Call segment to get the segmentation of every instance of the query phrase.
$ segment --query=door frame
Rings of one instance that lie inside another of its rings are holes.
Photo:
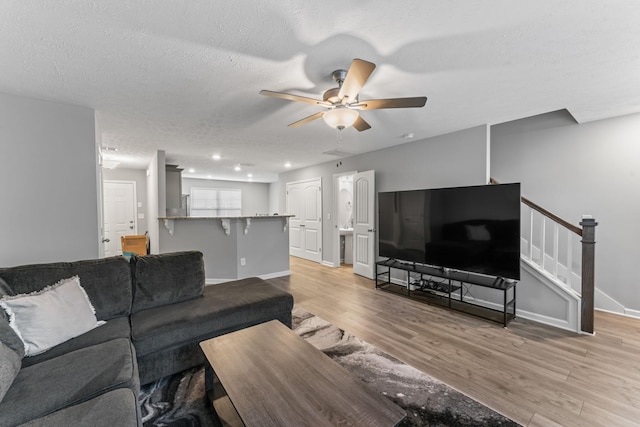
[[[333,246],[332,244],[333,256],[331,266],[334,267],[340,267],[340,237],[338,220],[339,218],[339,211],[338,207],[339,201],[339,177],[346,176],[355,175],[358,171],[351,171],[337,174],[333,174],[333,195],[332,202],[333,200],[332,213],[331,212],[333,228],[332,233]]]
[[[102,185],[103,191],[102,198],[103,212],[106,205],[104,200],[105,196],[104,185],[109,183],[120,184],[133,184],[133,200],[134,220],[134,224],[133,235],[138,234],[138,224],[137,207],[138,203],[137,198],[137,185],[136,181],[132,180],[123,180],[105,179],[102,181]],[[104,234],[104,213],[102,217],[102,222],[101,226]],[[104,255],[104,245],[101,241],[100,245],[103,247],[102,249]]]
[[[101,136],[96,132],[96,181],[98,220],[98,258],[105,258],[104,243],[103,241],[104,237],[104,196],[103,187],[104,183],[103,172],[103,162],[102,149],[100,145],[97,141],[101,140]],[[98,126],[97,118],[96,121],[96,130]]]

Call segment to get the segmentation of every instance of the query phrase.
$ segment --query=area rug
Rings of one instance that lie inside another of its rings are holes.
[[[293,313],[293,330],[300,336],[357,376],[371,387],[386,396],[407,411],[407,417],[400,425],[404,427],[415,426],[484,426],[488,427],[519,426],[518,424],[422,372],[402,362],[299,307],[295,307]],[[204,369],[199,367],[160,380],[142,388],[140,398],[144,426],[215,426],[211,405],[204,396]]]

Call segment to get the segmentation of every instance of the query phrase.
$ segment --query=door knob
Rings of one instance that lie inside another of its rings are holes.
[[[133,225],[128,227],[131,229],[134,229],[134,226]]]
[[[106,238],[103,238],[102,241],[102,243],[110,242],[110,239]]]

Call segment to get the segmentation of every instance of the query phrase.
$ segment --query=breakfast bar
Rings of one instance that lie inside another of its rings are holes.
[[[210,284],[256,276],[264,279],[289,275],[289,236],[288,223],[291,215],[254,215],[252,216],[215,217],[172,216],[157,218],[160,222],[159,245],[161,253],[185,250],[197,250],[203,252],[207,284]]]

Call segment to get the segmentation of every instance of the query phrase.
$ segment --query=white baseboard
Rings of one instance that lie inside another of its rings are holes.
[[[402,286],[406,288],[407,284],[406,280],[395,278],[392,277],[390,281],[391,281],[391,283]]]
[[[521,309],[516,308],[516,318],[519,317],[547,325],[574,332],[580,332],[575,327],[579,325],[573,325],[566,319],[555,318]],[[474,304],[495,310],[500,312],[504,309],[501,304],[491,302],[483,300],[473,300]]]
[[[626,310],[623,304],[620,303],[608,295],[597,288],[595,288],[595,308],[599,310],[617,314],[624,315]]]
[[[579,333],[567,320],[554,318],[520,309],[516,309],[516,318],[518,317],[566,330],[573,332]],[[503,311],[503,306],[500,304],[484,300],[476,299],[465,296],[463,301],[471,304],[501,312]],[[400,279],[392,278],[391,281],[392,283],[406,287],[406,281]],[[452,299],[459,300],[459,293],[452,293],[451,295]]]
[[[209,278],[205,278],[205,286],[214,285],[223,283],[231,281],[236,279],[221,279]]]
[[[626,307],[622,304],[612,298],[597,288],[595,289],[596,295],[595,301],[596,305],[595,310],[619,315],[627,317],[636,318],[640,318],[640,310],[631,309]]]
[[[615,311],[599,308],[595,308],[596,311],[604,312],[621,316],[626,317],[637,319],[640,319],[640,311],[636,310],[629,309],[625,309],[624,312]]]
[[[516,318],[522,318],[573,332],[579,332],[570,322],[564,319],[555,318],[532,312],[516,308]],[[471,302],[476,305],[491,309],[499,312],[503,312],[503,307],[501,304],[487,301],[465,297],[464,302]]]
[[[265,280],[280,277],[292,275],[290,270],[286,270],[284,271],[270,273],[262,275],[259,275],[258,277]]]
[[[341,265],[335,265],[335,263],[329,261],[323,260],[322,260],[321,264],[328,267],[336,268],[340,266]]]
[[[640,318],[640,310],[636,310],[625,308],[625,313],[623,313],[627,316],[635,318]]]
[[[569,331],[579,333],[567,320],[563,319],[554,318],[536,313],[531,312],[517,309],[516,312],[517,317],[520,317],[525,319],[530,320],[550,326],[555,327]]]

